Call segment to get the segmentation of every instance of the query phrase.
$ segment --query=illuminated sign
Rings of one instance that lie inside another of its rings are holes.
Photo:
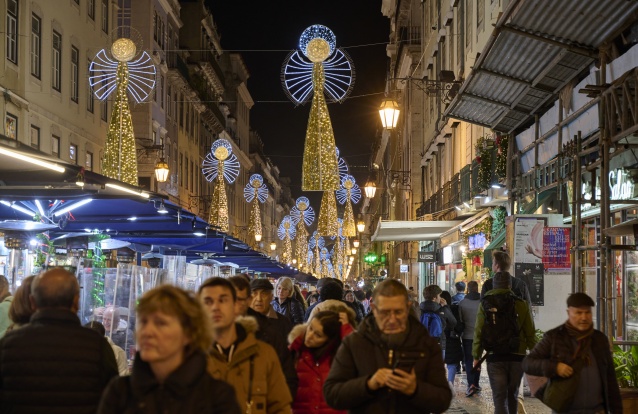
[[[477,249],[483,249],[486,243],[486,238],[484,233],[480,231],[480,233],[473,235],[469,236],[468,239],[468,250],[471,251]]]
[[[443,248],[443,264],[449,264],[453,263],[453,257],[452,250],[452,246],[448,246]]]
[[[400,265],[400,272],[403,273],[408,273],[409,271],[409,265],[402,265],[404,264]]]
[[[608,181],[609,181],[610,195],[611,200],[626,200],[634,198],[634,182],[630,175],[624,169],[617,169],[609,172]],[[581,188],[584,200],[592,200],[593,196],[591,181],[583,182],[583,183]],[[600,201],[601,195],[601,191],[598,180],[597,182],[595,192],[595,199]],[[593,208],[594,206],[588,202],[582,205],[582,211]]]

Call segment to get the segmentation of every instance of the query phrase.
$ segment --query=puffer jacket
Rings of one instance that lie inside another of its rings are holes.
[[[258,325],[255,319],[251,317],[242,317],[237,319],[236,325],[238,340],[230,355],[230,359],[215,346],[211,349],[208,371],[215,379],[223,380],[231,385],[234,389],[240,409],[245,413],[249,394],[251,394],[253,403],[251,413],[256,414],[290,414],[292,398],[280,365],[279,359],[273,348],[266,343],[256,339],[254,333]],[[251,379],[251,369],[253,374]]]
[[[297,299],[289,297],[281,304],[278,299],[274,299],[271,303],[272,306],[275,311],[289,318],[293,326],[304,323],[304,310],[303,306]]]
[[[329,374],[324,385],[324,396],[328,404],[335,409],[346,410],[353,414],[385,414],[389,413],[406,414],[439,413],[444,412],[449,407],[452,397],[451,391],[448,385],[442,360],[442,351],[435,339],[431,338],[417,318],[409,317],[406,337],[402,344],[390,348],[377,326],[373,313],[369,314],[359,326],[357,331],[346,337],[336,354]],[[384,388],[374,391],[368,389],[366,382],[379,368],[391,368],[397,358],[415,358],[416,362],[414,367],[417,383],[415,394],[410,396]]]
[[[537,344],[523,361],[523,369],[527,374],[551,378],[557,375],[556,366],[561,362],[572,366],[577,344],[568,333],[564,324],[545,333],[541,341]],[[596,357],[596,361],[604,394],[603,399],[607,413],[617,414],[622,412],[622,402],[615,374],[614,365],[607,338],[602,332],[595,330],[592,335],[591,348],[592,354]]]
[[[132,375],[118,378],[111,381],[103,396],[97,414],[137,414],[165,412],[169,413],[194,414],[204,413],[237,414],[241,413],[236,401],[235,394],[231,386],[224,382],[213,379],[206,371],[206,357],[203,352],[198,352],[187,357],[180,367],[168,376],[164,382],[160,384],[155,377],[148,363],[141,360],[138,353],[135,358]]]
[[[112,348],[104,337],[92,329],[82,327],[79,318],[71,310],[57,309],[42,309],[35,312],[28,325],[8,333],[0,340],[0,413],[38,413],[91,414],[95,413],[102,394],[110,380],[119,374]]]
[[[334,355],[338,349],[327,350],[317,361],[313,356],[311,351],[304,345],[305,333],[308,324],[305,324],[294,327],[291,336],[296,336],[289,349],[294,352],[296,356],[296,368],[299,380],[298,394],[292,406],[294,414],[345,414],[345,411],[334,410],[326,404],[323,394],[323,387],[325,380],[328,375]],[[341,339],[353,332],[353,327],[349,324],[341,326]]]

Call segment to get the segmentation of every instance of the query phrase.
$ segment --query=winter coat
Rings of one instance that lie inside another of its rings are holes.
[[[94,330],[82,327],[76,314],[66,309],[39,309],[32,316],[29,324],[8,333],[0,340],[0,413],[40,413],[38,412],[72,414],[79,413],[94,414],[104,390],[111,379],[119,374],[112,348],[104,337]]]
[[[138,414],[163,412],[167,413],[194,414],[204,413],[237,414],[241,413],[236,400],[234,391],[230,385],[224,382],[213,379],[206,371],[206,356],[201,352],[196,352],[185,359],[181,366],[167,377],[163,383],[158,382],[149,364],[141,360],[139,354],[136,355],[131,376],[120,377],[111,381],[103,396],[97,414]]]
[[[467,340],[473,340],[477,314],[480,304],[480,294],[477,292],[469,292],[459,304],[459,314],[460,320],[464,325],[464,330],[462,335],[462,339]]]
[[[435,339],[431,338],[418,319],[409,316],[406,336],[403,343],[391,349],[383,338],[374,318],[374,314],[370,314],[364,319],[355,332],[345,338],[336,354],[329,374],[324,385],[324,397],[331,407],[341,410],[347,409],[351,413],[380,414],[392,413],[403,414],[442,413],[449,407],[452,396],[446,377],[440,348]],[[395,361],[403,356],[405,358],[416,358],[414,369],[417,379],[417,386],[414,395],[408,396],[385,387],[375,391],[370,391],[365,382],[380,368],[391,368]]]
[[[551,378],[557,375],[556,369],[559,362],[572,366],[577,343],[568,333],[564,324],[545,333],[541,341],[537,344],[523,361],[523,369],[527,374]],[[594,330],[591,343],[591,353],[595,356],[603,392],[603,399],[607,413],[622,413],[622,402],[616,378],[612,356],[607,337],[600,331]]]
[[[212,359],[209,363],[209,373],[216,379],[226,381],[234,388],[240,409],[245,413],[249,394],[252,394],[252,414],[266,413],[270,414],[291,413],[290,406],[292,399],[289,389],[285,385],[285,378],[280,365],[279,359],[273,348],[264,342],[257,340],[254,333],[257,328],[256,319],[249,317],[238,318],[236,325],[238,340],[229,358],[213,346],[211,350]],[[251,379],[251,365],[253,374]]]
[[[438,303],[431,301],[423,301],[420,305],[420,309],[421,313],[426,312],[433,312],[438,313],[441,318],[443,329],[454,329],[457,322],[448,305],[442,307]],[[443,331],[440,338],[435,338],[439,341],[442,350],[446,350],[446,336]]]
[[[292,326],[304,323],[304,309],[302,304],[295,298],[287,297],[281,305],[278,299],[274,299],[271,303],[272,306],[275,311],[289,318],[292,324]]]
[[[311,351],[304,345],[305,333],[308,324],[295,326],[290,336],[296,336],[290,346],[290,350],[294,352],[296,356],[296,368],[299,380],[299,392],[292,406],[294,414],[332,414],[341,413],[345,414],[345,411],[340,411],[332,409],[325,401],[323,394],[323,387],[325,380],[329,373],[333,358],[338,348],[328,350],[316,361]],[[350,324],[342,325],[341,332],[341,340],[354,331]]]
[[[517,299],[515,303],[515,307],[519,331],[519,346],[518,350],[510,354],[504,355],[491,355],[487,357],[487,362],[508,361],[521,361],[526,354],[526,350],[531,350],[536,343],[534,322],[531,316],[529,304],[523,300]],[[485,311],[482,304],[478,312],[476,322],[473,341],[472,355],[475,360],[480,360],[484,350],[481,343],[482,332],[485,320]],[[510,289],[492,289],[484,296],[513,293]]]
[[[12,323],[11,319],[10,319],[8,314],[11,303],[14,297],[10,295],[3,299],[0,303],[0,339],[4,336],[6,330]]]
[[[272,346],[277,354],[293,400],[296,394],[298,381],[293,359],[288,347],[285,333],[280,331],[273,323],[273,319],[267,317],[261,314],[248,307],[247,315],[252,317],[258,322],[258,328],[255,334],[256,338]]]
[[[444,360],[446,364],[456,364],[463,360],[464,357],[460,335],[458,323],[453,329],[447,328],[444,331],[446,339],[445,357]],[[451,305],[449,308],[454,317],[457,321],[459,320],[458,305]]]

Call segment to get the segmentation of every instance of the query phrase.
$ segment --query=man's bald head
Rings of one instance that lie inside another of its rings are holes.
[[[39,275],[33,280],[31,288],[31,294],[33,298],[33,303],[37,309],[46,308],[59,308],[75,310],[79,296],[79,285],[77,279],[74,274],[62,268],[54,268]]]

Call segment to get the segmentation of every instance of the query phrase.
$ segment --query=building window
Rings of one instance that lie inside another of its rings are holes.
[[[18,118],[10,113],[6,113],[5,120],[5,132],[7,137],[13,139],[17,139],[18,129]]]
[[[102,102],[101,100],[101,106],[100,110],[101,116],[101,120],[107,122],[108,112],[107,100],[103,100]]]
[[[18,64],[18,0],[8,0],[7,5],[6,28],[6,55],[7,59],[14,63]]]
[[[34,148],[39,150],[40,146],[40,128],[37,127],[33,125],[31,125],[31,146]]]
[[[473,1],[469,1],[467,2],[466,3],[466,11],[465,15],[466,31],[465,35],[466,37],[466,46],[468,49],[471,43],[472,33],[472,5]]]
[[[108,0],[102,0],[101,5],[102,25],[102,31],[108,34],[109,15],[108,10],[109,9],[108,4]]]
[[[31,74],[40,80],[41,74],[41,19],[33,13],[32,16],[32,20],[31,43]]]
[[[73,163],[77,165],[77,153],[78,155],[77,149],[78,151],[77,145],[73,144],[70,144],[69,149],[69,158]]]
[[[183,155],[180,151],[179,158],[179,173],[178,171],[179,177],[179,186],[182,187],[183,187],[183,172],[182,174],[183,168]]]
[[[172,94],[172,88],[170,84],[167,87],[167,97],[168,101],[166,111],[167,109],[167,115],[171,118],[173,117],[172,104],[171,100]]]
[[[60,158],[60,138],[54,135],[52,137],[52,151],[51,149],[52,155],[53,155],[58,158]]]
[[[485,5],[484,0],[477,0],[477,35],[484,30],[484,23]]]
[[[85,165],[85,169],[89,171],[93,171],[93,153],[88,151],[86,153]]]
[[[165,101],[165,83],[164,78],[161,74],[160,77],[160,83],[159,87],[160,99],[160,106],[163,110],[164,109]]]
[[[79,93],[79,50],[73,46],[71,49],[71,98],[74,102],[78,103]]]
[[[88,0],[87,5],[87,12],[88,16],[91,20],[95,20],[95,0]]]
[[[88,86],[87,95],[87,111],[91,113],[94,113],[94,98],[92,89],[89,83],[87,81],[87,88]],[[87,69],[87,73],[91,65],[91,61],[92,60],[88,59]]]
[[[52,52],[52,88],[58,91],[61,91],[61,41],[62,43],[61,35],[55,31],[53,31],[52,44],[53,49]]]

